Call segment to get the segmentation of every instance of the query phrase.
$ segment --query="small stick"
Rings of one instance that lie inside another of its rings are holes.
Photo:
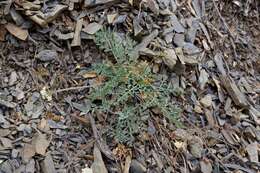
[[[84,86],[71,87],[69,88],[59,89],[55,91],[54,92],[54,93],[58,93],[67,91],[78,90],[89,88],[94,87],[91,85],[86,85]]]
[[[222,16],[219,10],[215,1],[216,0],[212,0],[213,2],[213,4],[218,14],[218,15],[223,23],[228,32],[230,36],[234,39],[234,38],[226,22],[225,21],[225,20]]]

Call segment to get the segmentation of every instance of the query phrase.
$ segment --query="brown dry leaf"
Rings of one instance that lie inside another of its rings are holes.
[[[88,79],[97,77],[97,73],[93,71],[89,71],[91,72],[87,72],[81,75],[85,78]]]
[[[118,144],[118,146],[112,151],[115,156],[119,159],[127,158],[125,157],[131,153],[131,150],[124,145],[120,144]]]
[[[5,25],[5,27],[7,30],[9,32],[16,37],[21,40],[25,41],[27,39],[28,35],[29,35],[28,30],[20,28],[21,27],[18,27],[15,25],[11,23],[9,23]]]
[[[22,159],[24,162],[28,162],[35,154],[35,149],[33,145],[29,144],[25,144],[22,151]]]
[[[5,25],[0,25],[0,41],[5,41],[6,30],[4,26]]]
[[[41,133],[39,133],[37,134],[33,137],[33,139],[32,143],[35,148],[35,151],[37,154],[44,155],[46,154],[46,151],[50,143],[51,142],[46,139],[46,135]]]
[[[97,146],[95,146],[94,149],[94,163],[92,165],[93,173],[108,173],[107,169],[106,168],[103,160],[102,157],[101,153]]]

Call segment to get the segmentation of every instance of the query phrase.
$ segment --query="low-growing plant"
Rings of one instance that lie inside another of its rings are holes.
[[[138,134],[144,123],[142,120],[146,117],[152,114],[151,108],[159,108],[160,112],[172,122],[176,124],[178,123],[178,109],[172,104],[171,97],[175,90],[165,81],[156,81],[156,77],[152,72],[147,62],[134,59],[131,55],[136,44],[129,36],[120,36],[115,32],[107,30],[100,30],[95,36],[95,43],[100,49],[111,54],[115,61],[114,63],[108,60],[104,63],[96,64],[93,67],[97,74],[105,79],[102,84],[92,90],[89,97],[93,102],[98,100],[101,104],[96,104],[95,108],[102,112],[116,115],[116,120],[113,124],[113,128],[112,133],[117,140],[122,143],[128,143],[133,141],[135,134]]]

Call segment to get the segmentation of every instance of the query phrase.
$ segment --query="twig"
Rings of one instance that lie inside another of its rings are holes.
[[[222,16],[219,10],[215,1],[216,0],[212,0],[213,2],[213,4],[218,14],[218,15],[223,23],[230,36],[234,39],[234,38],[226,22],[225,21],[225,20]]]
[[[93,87],[95,85],[86,85],[84,86],[71,87],[69,88],[59,89],[55,91],[54,92],[54,93],[58,93],[68,91],[76,90],[80,90]]]
[[[231,45],[234,51],[235,57],[237,60],[238,56],[236,51],[236,47],[234,43],[235,38],[234,37],[227,24],[225,20],[221,14],[219,10],[215,1],[216,0],[212,0],[213,2],[213,4],[218,14],[218,15],[220,18],[224,26],[228,32],[229,36],[230,34],[231,40],[230,38],[231,44]]]

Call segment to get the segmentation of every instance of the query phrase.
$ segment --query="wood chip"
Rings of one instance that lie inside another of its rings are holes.
[[[97,146],[94,146],[94,163],[92,165],[93,173],[108,173],[107,169],[106,168],[103,160],[102,157],[101,153]]]
[[[173,70],[175,65],[176,65],[176,63],[178,59],[175,53],[175,50],[173,49],[166,49],[164,52],[165,56],[163,58],[164,62],[169,68],[169,69]]]
[[[221,81],[228,93],[231,97],[235,103],[237,105],[243,107],[248,107],[249,105],[249,104],[244,94],[240,91],[235,82],[231,77],[225,76],[221,75],[223,76],[220,76]]]
[[[15,103],[3,100],[0,98],[0,105],[4,106],[8,108],[15,108],[17,104]]]
[[[41,163],[41,169],[43,173],[56,173],[56,172],[53,160],[50,153],[47,153],[45,158]]]
[[[32,144],[33,144],[35,148],[35,151],[37,154],[44,155],[46,154],[46,151],[50,143],[46,138],[46,135],[41,133],[36,134],[33,138]]]
[[[29,144],[25,144],[22,151],[22,159],[24,162],[28,162],[35,154],[35,147],[33,145]]]
[[[87,27],[81,30],[87,33],[92,35],[96,33],[98,31],[103,27],[102,25],[95,22],[89,24],[86,26]]]
[[[14,36],[21,40],[25,41],[27,38],[29,34],[28,31],[29,30],[23,29],[11,23],[9,23],[5,25],[5,27],[7,30],[9,32]]]
[[[140,43],[136,46],[132,52],[133,56],[133,57],[138,58],[139,56],[140,51],[145,49],[154,38],[157,37],[157,36],[159,32],[157,29],[155,30],[149,35],[144,38],[141,43]]]
[[[212,173],[213,169],[212,170],[212,166],[209,160],[203,159],[204,160],[200,161],[200,165],[201,171],[203,173]]]
[[[4,26],[5,25],[0,25],[0,41],[5,41],[6,30]]]
[[[259,161],[258,156],[258,152],[260,148],[257,146],[260,145],[256,142],[252,143],[246,146],[246,150],[248,154],[249,158],[250,161],[256,163],[260,162]]]
[[[81,42],[80,33],[82,29],[83,22],[83,18],[82,18],[78,20],[76,25],[74,35],[74,39],[72,41],[71,46],[81,46]]]

